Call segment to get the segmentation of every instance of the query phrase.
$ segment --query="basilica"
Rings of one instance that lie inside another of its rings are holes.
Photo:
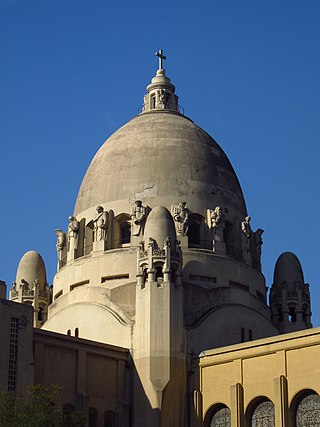
[[[154,427],[280,426],[297,427],[320,426],[320,369],[317,363],[320,353],[320,329],[312,329],[310,293],[298,258],[291,251],[280,254],[275,266],[273,283],[268,294],[261,261],[264,229],[252,229],[242,190],[236,174],[225,152],[212,137],[183,114],[175,88],[165,71],[163,51],[156,52],[160,64],[146,91],[141,113],[130,120],[107,139],[93,158],[80,186],[74,210],[64,224],[57,224],[57,270],[52,286],[47,283],[45,263],[40,254],[34,251],[27,252],[22,258],[17,269],[16,279],[10,291],[10,301],[5,301],[5,292],[0,293],[0,318],[4,327],[0,336],[6,350],[1,356],[0,389],[23,390],[29,383],[61,384],[63,392],[58,403],[66,410],[78,409],[86,414],[88,426],[150,426]]]

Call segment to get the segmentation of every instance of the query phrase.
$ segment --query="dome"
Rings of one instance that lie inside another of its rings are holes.
[[[169,237],[171,242],[174,243],[176,239],[176,233],[175,228],[172,217],[169,211],[164,207],[160,206],[156,206],[152,210],[147,218],[144,235],[145,237],[145,243],[148,243],[149,239],[150,238],[154,239],[158,246],[162,248],[166,238]]]
[[[38,252],[34,251],[29,251],[23,255],[18,266],[16,277],[16,283],[19,284],[23,281],[28,289],[32,289],[35,280],[38,280],[39,284],[39,288],[42,292],[47,281],[46,276],[46,271],[44,262],[41,256]]]
[[[246,217],[246,208],[241,188],[236,175],[226,155],[217,143],[208,134],[189,119],[177,112],[165,110],[143,112],[131,120],[112,135],[101,147],[92,161],[84,177],[76,202],[74,214],[78,215],[89,209],[102,204],[118,202],[133,203],[137,198],[146,201],[150,206],[161,205],[169,208],[183,199],[193,212],[203,212],[207,209],[222,206],[231,208],[243,217]]]
[[[302,268],[299,260],[295,254],[291,252],[283,252],[279,257],[276,263],[274,273],[274,282],[273,282],[275,286],[280,286],[285,283],[287,285],[299,283],[304,284],[304,278]]]

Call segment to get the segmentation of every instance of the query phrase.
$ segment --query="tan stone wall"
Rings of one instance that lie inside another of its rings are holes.
[[[41,330],[34,329],[35,357],[35,383],[48,384],[59,384],[63,389],[58,404],[62,406],[67,404],[71,405],[89,415],[89,407],[97,410],[97,426],[104,425],[104,413],[111,410],[115,415],[119,426],[128,426],[129,420],[130,388],[131,388],[129,366],[129,351],[122,348]]]
[[[320,328],[305,331],[297,332],[203,352],[200,356],[198,369],[195,373],[194,389],[201,392],[194,392],[194,416],[192,420],[192,425],[199,426],[210,426],[209,415],[214,405],[223,404],[231,409],[231,426],[249,426],[249,412],[253,401],[261,397],[267,398],[273,402],[275,411],[275,425],[292,427],[295,397],[304,390],[312,390],[320,395]]]

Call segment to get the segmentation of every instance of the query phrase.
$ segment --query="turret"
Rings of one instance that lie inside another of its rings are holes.
[[[34,309],[34,327],[40,328],[47,318],[47,311],[50,300],[50,290],[47,282],[45,264],[40,254],[35,251],[26,252],[21,259],[17,270],[16,279],[10,292],[10,300],[21,303],[32,305]]]
[[[156,206],[150,213],[146,221],[144,236],[137,253],[136,317],[134,347],[134,357],[137,374],[134,393],[135,399],[135,420],[141,420],[141,425],[149,426],[158,425],[167,425],[164,420],[170,419],[175,426],[184,419],[185,373],[184,337],[183,328],[183,298],[181,276],[182,257],[179,243],[176,239],[175,226],[170,212],[162,206]],[[146,406],[142,405],[144,393],[150,401],[150,413],[146,413]]]
[[[159,67],[156,73],[156,76],[152,79],[150,84],[147,87],[147,93],[144,98],[144,103],[142,112],[158,111],[163,110],[167,110],[179,112],[178,101],[178,97],[175,93],[175,86],[171,84],[170,79],[166,76],[165,71],[163,68],[163,60],[167,58],[163,54],[161,49],[156,54],[159,58]]]
[[[296,255],[290,252],[284,252],[278,259],[275,266],[273,284],[270,291],[270,304],[272,312],[272,321],[281,333],[285,333],[304,329],[312,327],[311,320],[311,307],[309,285],[305,283],[302,268],[300,262]]]

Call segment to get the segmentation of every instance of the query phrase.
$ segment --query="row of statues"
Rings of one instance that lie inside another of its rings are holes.
[[[68,241],[68,250],[77,250],[80,230],[80,223],[74,215],[69,217],[68,231],[66,234],[60,229],[55,230],[57,238],[57,249],[59,255],[66,246]],[[219,242],[223,243],[225,239],[226,220],[221,206],[218,206],[213,209],[207,209],[207,222],[208,226],[213,232],[213,249],[219,246]],[[93,233],[93,242],[107,241],[108,237],[109,218],[109,214],[100,204],[96,209],[96,213],[93,219],[88,223],[88,227],[92,229]],[[190,210],[186,207],[186,202],[182,201],[177,205],[172,207],[172,213],[178,236],[187,236],[192,216]],[[141,200],[136,200],[135,204],[132,208],[130,217],[131,221],[131,236],[142,236],[145,222],[147,217],[148,209],[143,205]],[[251,216],[246,216],[241,223],[241,231],[245,241],[252,242],[253,240],[259,260],[261,255],[262,237],[263,230],[259,229],[253,232],[250,225]],[[248,250],[252,248],[252,243],[247,243]]]

